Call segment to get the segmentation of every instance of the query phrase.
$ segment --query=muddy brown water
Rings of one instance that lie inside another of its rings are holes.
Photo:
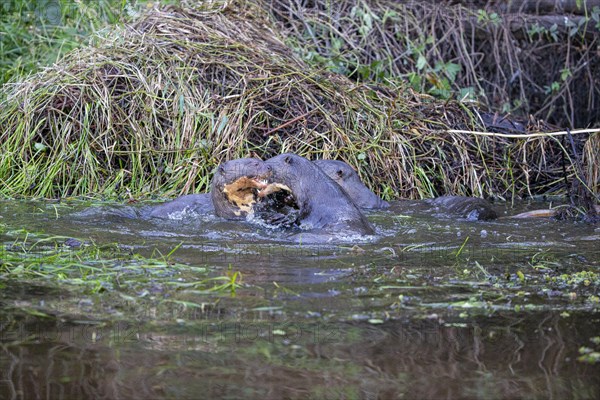
[[[1,201],[0,238],[3,245],[2,261],[7,265],[8,253],[24,236],[49,237],[65,242],[71,238],[100,245],[118,243],[120,252],[155,257],[175,249],[169,260],[191,268],[165,278],[182,284],[196,280],[194,266],[214,277],[240,271],[243,284],[232,297],[228,292],[212,293],[183,286],[173,289],[162,276],[141,276],[131,288],[116,284],[94,293],[43,278],[22,279],[1,269],[0,398],[182,398],[313,398],[317,399],[458,398],[600,398],[600,364],[579,361],[581,347],[600,351],[593,338],[600,336],[599,280],[592,275],[600,273],[600,226],[587,224],[558,222],[546,219],[469,222],[433,214],[422,203],[396,201],[390,209],[367,214],[379,234],[371,238],[338,238],[331,243],[312,245],[287,242],[285,233],[252,223],[224,221],[211,216],[184,215],[184,219],[143,221],[126,219],[102,211],[82,219],[71,216],[88,205],[78,202]],[[507,215],[548,205],[539,203],[496,207]],[[126,274],[127,260],[113,267]],[[577,281],[577,274],[586,272],[592,279]],[[12,259],[10,268],[19,267]]]

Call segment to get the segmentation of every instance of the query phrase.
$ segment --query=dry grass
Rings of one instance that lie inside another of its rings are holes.
[[[451,129],[473,131],[484,129],[474,108],[455,101],[441,102],[407,89],[401,82],[389,85],[357,84],[346,77],[310,68],[294,55],[263,8],[249,2],[213,2],[203,9],[189,10],[173,8],[153,10],[131,26],[115,30],[98,39],[93,46],[71,53],[57,64],[12,87],[0,110],[0,193],[4,195],[55,197],[94,193],[146,195],[153,193],[173,195],[206,190],[213,167],[226,160],[251,155],[266,158],[289,150],[311,158],[340,158],[357,167],[363,180],[388,198],[419,198],[448,193],[482,195],[506,198],[545,193],[564,194],[577,171],[559,139],[551,136],[512,138],[455,132]],[[577,149],[585,147],[581,179],[598,194],[598,153],[587,134],[573,135]],[[528,130],[537,131],[543,126],[533,121]]]
[[[516,6],[519,2],[513,2],[511,11],[507,13],[505,2],[483,1],[477,5],[472,1],[449,1],[341,0],[337,1],[319,0],[307,2],[283,0],[263,0],[287,37],[287,42],[305,57],[316,61],[358,80],[376,80],[412,77],[417,90],[448,95],[452,92],[471,92],[487,107],[542,119],[562,127],[586,127],[600,122],[600,86],[596,83],[600,78],[600,58],[597,53],[600,37],[600,10],[588,9],[585,16],[569,15],[535,15],[524,12]],[[455,3],[472,4],[469,8]]]

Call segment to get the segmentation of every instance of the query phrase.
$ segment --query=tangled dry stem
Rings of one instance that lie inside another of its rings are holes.
[[[349,74],[358,77],[366,71],[369,79],[377,79],[378,75],[390,77],[405,76],[410,73],[426,74],[431,86],[448,76],[444,70],[435,67],[450,62],[461,66],[461,70],[452,82],[455,89],[474,88],[480,99],[491,109],[508,108],[511,112],[526,116],[532,115],[563,127],[584,127],[597,122],[600,111],[600,87],[595,83],[600,77],[600,59],[597,55],[600,33],[595,19],[565,13],[557,15],[538,15],[550,11],[539,7],[541,2],[451,1],[342,0],[333,2],[326,0],[304,1],[264,0],[270,11],[290,39],[290,43],[305,54],[318,54],[327,60],[338,58]],[[555,90],[550,90],[553,82],[560,84]],[[585,13],[590,17],[592,10],[591,4]],[[497,13],[496,19],[489,18],[493,13]]]
[[[115,29],[92,45],[70,54],[59,63],[12,87],[0,110],[0,179],[4,195],[60,196],[131,191],[135,196],[156,192],[175,194],[206,190],[213,167],[229,159],[253,155],[264,158],[290,151],[312,158],[339,158],[356,167],[364,181],[388,198],[420,198],[449,193],[511,198],[536,194],[565,194],[570,180],[579,179],[598,194],[598,134],[573,135],[577,149],[582,150],[583,177],[574,166],[575,161],[562,142],[551,136],[513,138],[476,136],[469,132],[484,129],[477,109],[455,101],[441,102],[409,90],[401,82],[386,86],[356,83],[344,76],[312,69],[292,53],[263,4],[248,2],[213,2],[196,9],[165,8],[153,10],[133,25]],[[528,126],[531,132],[547,129],[545,124],[532,120]]]

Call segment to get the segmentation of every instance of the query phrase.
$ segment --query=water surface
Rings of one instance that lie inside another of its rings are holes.
[[[2,244],[0,282],[1,332],[0,397],[5,398],[320,398],[600,398],[600,366],[579,357],[600,351],[599,274],[599,226],[545,219],[469,222],[434,214],[420,202],[397,202],[388,210],[369,213],[378,235],[315,245],[291,243],[287,233],[252,223],[224,221],[209,215],[187,215],[175,220],[132,220],[104,211],[79,219],[72,216],[90,205],[81,201],[61,202],[1,201],[0,238]],[[233,296],[229,291],[206,291],[206,278],[235,276],[243,277]],[[65,268],[64,277],[54,269],[48,277],[49,261],[32,262],[37,250],[41,258],[56,252]],[[538,203],[499,208],[505,215],[548,206]],[[77,251],[83,246],[103,248],[97,258],[82,258]],[[103,204],[105,211],[118,206]]]

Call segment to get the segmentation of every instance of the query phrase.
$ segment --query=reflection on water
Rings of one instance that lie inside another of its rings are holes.
[[[177,247],[173,257],[179,264],[208,268],[216,275],[222,275],[231,268],[242,273],[245,284],[234,297],[211,294],[188,288],[172,289],[155,275],[129,291],[117,284],[105,290],[83,295],[73,287],[58,287],[42,280],[18,280],[0,276],[0,398],[241,398],[465,398],[600,398],[600,365],[578,362],[582,346],[598,350],[592,339],[599,335],[598,282],[588,276],[579,282],[569,273],[599,273],[598,226],[545,220],[500,220],[488,222],[467,222],[432,216],[420,202],[400,202],[386,210],[368,215],[379,233],[376,241],[305,246],[289,243],[281,232],[248,223],[234,223],[207,216],[168,221],[141,221],[99,213],[94,220],[69,217],[85,205],[32,202],[1,202],[0,237],[5,257],[24,235],[47,235],[66,243],[69,237],[101,244],[118,243],[123,253],[166,254]],[[178,280],[194,279],[193,272],[177,271]],[[203,304],[195,308],[185,304]]]
[[[258,322],[197,323],[183,331],[174,327],[162,332],[148,332],[133,326],[94,327],[86,326],[19,326],[34,334],[27,343],[2,348],[3,398],[236,398],[247,396],[272,399],[291,398],[553,398],[598,398],[600,394],[599,367],[576,362],[577,349],[597,322],[578,315],[566,318],[549,313],[544,315],[527,314],[518,318],[504,315],[476,319],[464,324],[441,323],[437,320],[399,321],[370,326],[360,323],[270,321]]]

